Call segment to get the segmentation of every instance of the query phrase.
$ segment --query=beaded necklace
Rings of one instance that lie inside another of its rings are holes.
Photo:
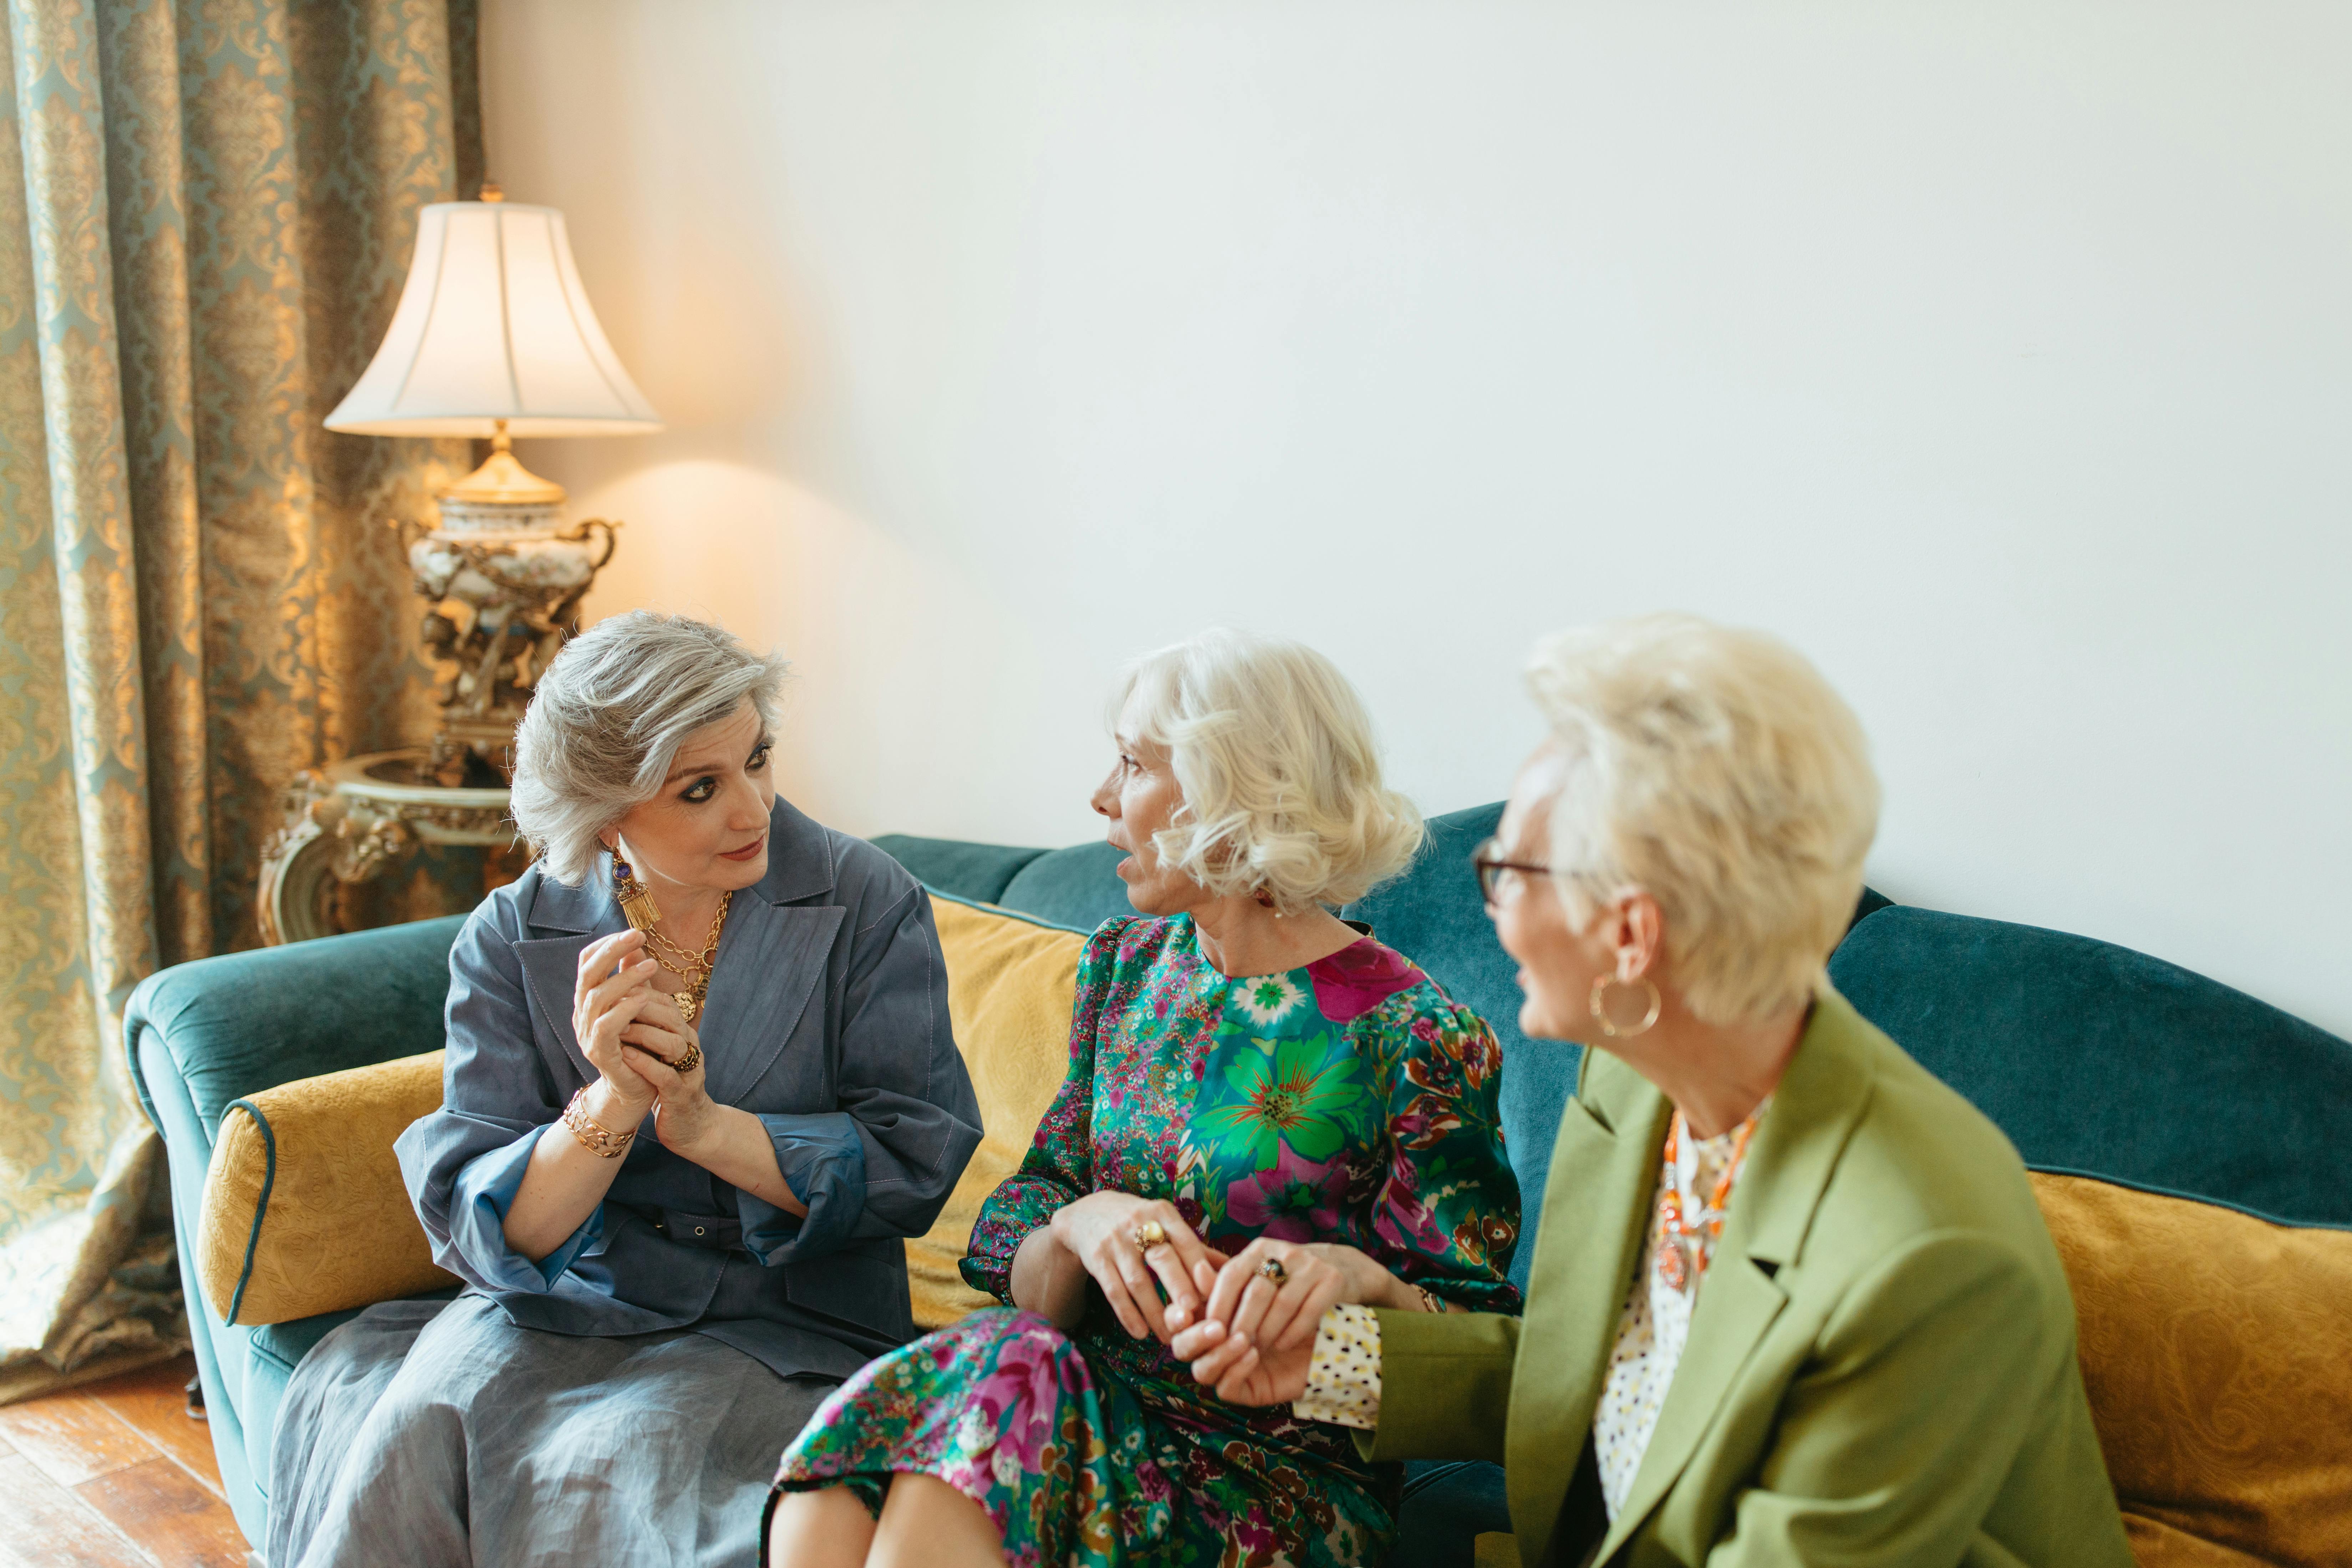
[[[1678,1110],[1673,1118],[1664,1151],[1659,1214],[1661,1232],[1655,1264],[1661,1279],[1676,1292],[1692,1289],[1709,1265],[1713,1247],[1723,1230],[1729,1193],[1764,1108],[1760,1105],[1731,1132],[1732,1147],[1717,1182],[1694,1218],[1685,1215],[1681,1198],[1680,1142],[1688,1127],[1685,1116]]]

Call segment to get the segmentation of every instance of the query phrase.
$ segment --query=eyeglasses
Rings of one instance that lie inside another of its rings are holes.
[[[1549,866],[1507,859],[1499,838],[1489,838],[1477,847],[1471,858],[1486,904],[1490,909],[1497,906],[1504,872],[1516,872],[1524,875],[1548,875],[1551,869]]]

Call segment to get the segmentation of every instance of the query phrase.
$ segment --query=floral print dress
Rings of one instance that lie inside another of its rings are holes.
[[[1190,916],[1109,921],[1090,938],[1079,965],[1068,1074],[1022,1166],[983,1205],[961,1269],[970,1284],[1009,1302],[1011,1265],[1021,1242],[1066,1204],[1103,1189],[1171,1200],[1212,1246],[1232,1254],[1257,1237],[1354,1245],[1406,1280],[1472,1310],[1517,1312],[1519,1296],[1505,1276],[1518,1230],[1518,1194],[1498,1128],[1499,1048],[1483,1019],[1453,1003],[1418,968],[1370,938],[1288,973],[1228,980],[1203,958]],[[1342,1428],[1221,1402],[1155,1339],[1130,1340],[1091,1285],[1087,1318],[1066,1336],[1040,1316],[1008,1307],[983,1310],[869,1364],[833,1395],[782,1458],[778,1492],[848,1484],[877,1510],[893,1471],[933,1474],[975,1500],[1002,1529],[1005,1558],[1014,1565],[1335,1565],[1379,1563],[1393,1539],[1392,1496]]]

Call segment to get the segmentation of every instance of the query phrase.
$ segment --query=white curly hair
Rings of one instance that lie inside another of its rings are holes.
[[[1326,657],[1295,641],[1217,628],[1144,656],[1130,668],[1118,703],[1119,721],[1138,738],[1167,748],[1184,800],[1171,825],[1156,835],[1153,847],[1163,862],[1218,896],[1263,892],[1286,914],[1350,902],[1405,869],[1424,837],[1421,815],[1405,796],[1383,785],[1373,726],[1356,691]]]

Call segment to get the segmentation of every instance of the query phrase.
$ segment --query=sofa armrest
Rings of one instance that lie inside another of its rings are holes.
[[[140,1041],[150,1031],[156,1033],[187,1089],[204,1129],[211,1135],[230,1101],[291,1080],[397,1058],[437,1047],[443,1040],[448,954],[466,917],[456,916],[200,960],[163,970],[139,984],[125,1009],[125,1038],[131,1075],[148,1119],[163,1131],[140,1061]]]
[[[207,1300],[223,1322],[246,1325],[282,1322],[445,1289],[460,1281],[432,1263],[428,1240],[414,1211],[392,1146],[402,1131],[442,1104],[442,1050],[404,1059],[314,1077],[271,1088],[229,1104],[217,1127],[195,1240],[195,1269]]]

